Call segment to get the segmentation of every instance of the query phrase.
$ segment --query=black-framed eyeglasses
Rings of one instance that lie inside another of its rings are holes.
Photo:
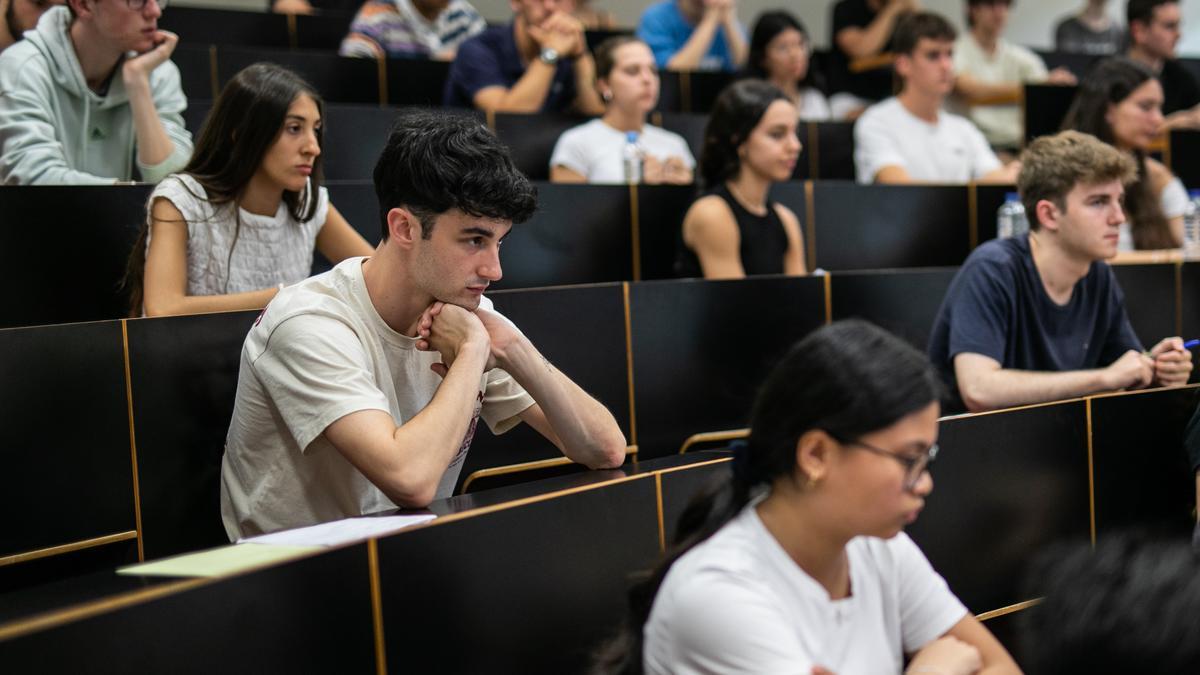
[[[128,8],[134,11],[139,12],[143,11],[146,5],[149,0],[125,0]],[[160,10],[165,10],[170,0],[155,0],[157,5]]]
[[[935,442],[926,451],[916,456],[909,456],[880,448],[870,444],[855,440],[843,442],[844,445],[855,446],[875,454],[887,456],[897,461],[905,467],[905,481],[903,485],[905,490],[912,491],[923,474],[933,466],[939,451],[939,447]]]

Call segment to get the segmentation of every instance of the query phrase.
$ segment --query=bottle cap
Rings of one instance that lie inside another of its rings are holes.
[[[1020,202],[1020,197],[1018,192],[1008,192],[1005,196],[1005,201],[1014,202],[1012,201]]]
[[[635,131],[626,131],[626,143],[636,143],[638,139],[639,134]]]
[[[1200,189],[1192,189],[1188,191],[1189,197],[1193,199],[1200,198]]]

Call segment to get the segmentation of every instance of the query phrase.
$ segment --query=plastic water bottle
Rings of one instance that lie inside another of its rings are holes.
[[[1189,200],[1184,214],[1183,251],[1186,258],[1193,259],[1200,258],[1200,190],[1193,189],[1189,191]]]
[[[642,179],[643,159],[643,153],[638,141],[638,132],[627,131],[625,143],[622,149],[622,156],[624,175],[626,183],[633,184],[641,183]]]
[[[1020,200],[1019,194],[1015,192],[1006,193],[1006,201],[1001,205],[997,215],[997,238],[1004,238],[1021,236],[1028,232],[1029,228],[1024,208]]]

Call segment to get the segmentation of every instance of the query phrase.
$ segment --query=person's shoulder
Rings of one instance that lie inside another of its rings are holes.
[[[1020,264],[1023,258],[1029,255],[1029,249],[1023,238],[1012,237],[992,239],[976,247],[968,256],[962,267],[963,272],[984,270],[994,272],[1014,268]]]
[[[460,55],[464,49],[479,52],[497,52],[506,40],[512,39],[512,24],[504,24],[503,25],[491,26],[463,42],[459,49]]]
[[[661,143],[670,143],[681,144],[686,148],[686,140],[679,134],[669,130],[646,123],[643,130],[643,134]]]
[[[1150,157],[1146,157],[1146,164],[1147,173],[1151,188],[1156,194],[1161,192],[1175,177],[1171,170],[1159,161]]]
[[[50,64],[43,51],[29,40],[21,40],[0,52],[0,86],[5,94],[9,89],[53,85],[53,79],[50,69]]]
[[[699,197],[691,204],[686,215],[687,219],[694,223],[708,223],[725,219],[732,219],[734,216],[731,208],[723,197],[713,192]]]
[[[898,119],[903,119],[907,114],[897,98],[890,97],[867,107],[856,121],[855,126],[863,125],[870,126],[885,124]]]

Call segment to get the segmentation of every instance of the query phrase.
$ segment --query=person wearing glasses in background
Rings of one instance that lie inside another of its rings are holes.
[[[0,181],[4,184],[101,184],[138,179],[151,183],[183,168],[192,153],[192,140],[182,117],[187,101],[181,89],[179,70],[169,59],[179,39],[175,34],[157,29],[157,22],[168,0],[70,0],[66,7],[55,7],[46,12],[26,39],[0,53]]]
[[[821,327],[793,346],[765,380],[752,411],[749,439],[735,447],[728,479],[693,501],[681,518],[675,546],[647,579],[632,589],[624,634],[600,653],[600,673],[787,673],[823,675],[857,673],[938,673],[945,675],[1020,672],[1002,645],[969,613],[903,529],[917,518],[934,485],[927,469],[937,453],[940,382],[925,356],[900,339],[863,320],[847,320]]]

